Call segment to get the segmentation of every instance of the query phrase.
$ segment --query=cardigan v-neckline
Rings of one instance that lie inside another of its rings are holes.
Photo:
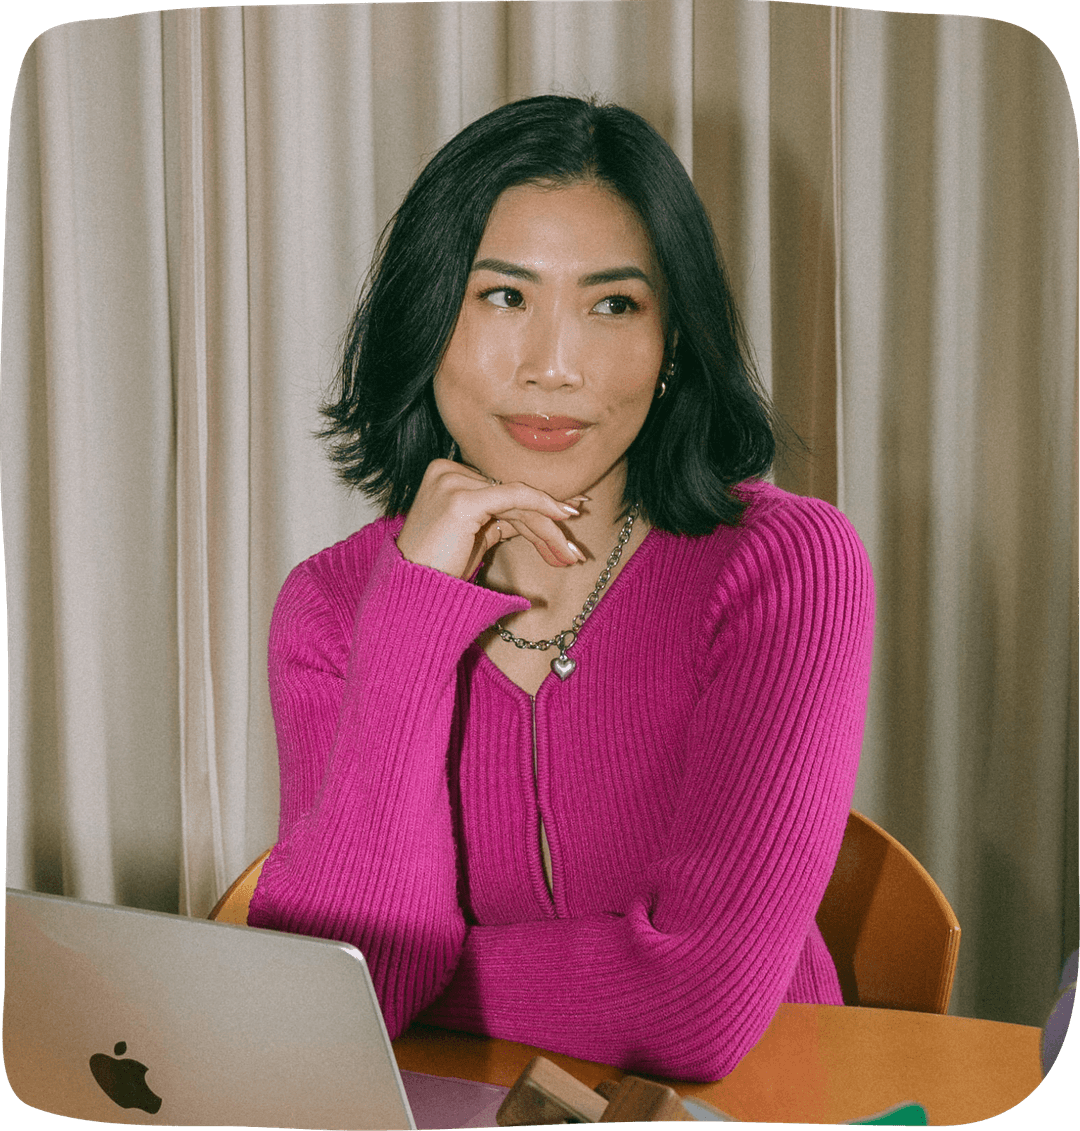
[[[632,583],[634,577],[655,551],[659,540],[664,533],[651,526],[643,539],[626,561],[582,626],[582,635],[578,636],[571,648],[578,648],[584,641],[587,646],[589,626],[598,619],[601,624],[611,616],[616,615],[611,610],[624,600],[623,594]],[[524,696],[529,701],[537,700],[542,691],[553,681],[557,686],[574,679],[572,674],[567,681],[562,681],[554,671],[547,673],[535,692],[531,693],[511,678],[490,656],[478,640],[474,640],[468,648],[480,652],[480,658],[477,665],[480,669],[487,669],[497,684],[506,686],[515,697]]]

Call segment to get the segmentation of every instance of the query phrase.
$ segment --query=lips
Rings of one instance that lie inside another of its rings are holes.
[[[564,416],[550,416],[535,414],[524,414],[509,416],[500,416],[499,420],[513,440],[529,450],[541,452],[558,452],[568,449],[578,442],[590,426],[587,422]]]

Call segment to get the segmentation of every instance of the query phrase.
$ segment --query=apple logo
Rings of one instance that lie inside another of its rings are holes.
[[[101,1053],[90,1056],[90,1069],[98,1085],[119,1106],[125,1108],[139,1108],[151,1114],[157,1114],[162,1104],[162,1099],[151,1090],[145,1080],[147,1066],[133,1059],[117,1059]],[[126,1052],[126,1042],[120,1041],[113,1047],[117,1058]]]

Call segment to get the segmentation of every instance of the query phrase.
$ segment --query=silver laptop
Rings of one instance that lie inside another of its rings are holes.
[[[375,1129],[493,1126],[505,1087],[399,1072],[363,956],[348,944],[7,889],[3,1046],[5,1066],[13,1090],[25,1103],[52,1113],[105,1122]]]

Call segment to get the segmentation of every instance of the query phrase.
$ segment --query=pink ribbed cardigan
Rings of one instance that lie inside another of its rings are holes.
[[[391,1037],[415,1019],[484,1033],[630,1069],[689,1079],[715,1079],[729,1072],[762,1034],[781,1001],[842,1003],[835,971],[813,919],[842,839],[858,761],[870,667],[874,593],[866,553],[848,521],[829,505],[754,482],[738,488],[750,503],[740,524],[697,539],[651,530],[591,615],[571,652],[579,666],[566,683],[551,674],[533,699],[497,669],[474,641],[496,619],[528,603],[404,560],[393,541],[402,520],[381,520],[296,567],[276,604],[270,636],[270,683],[281,770],[280,840],[265,865],[249,913],[250,924],[352,941],[367,957]],[[547,885],[540,850],[540,816],[550,845],[552,892]]]

